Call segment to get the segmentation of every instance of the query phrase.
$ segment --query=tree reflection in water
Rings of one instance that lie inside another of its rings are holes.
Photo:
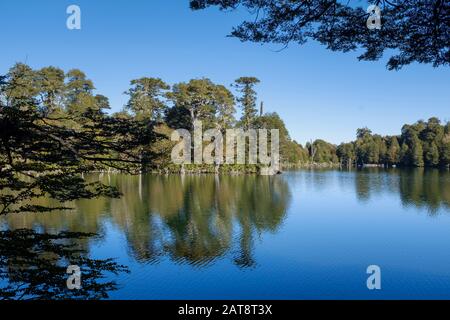
[[[114,219],[124,230],[127,237],[131,253],[140,261],[157,261],[158,257],[167,254],[176,262],[201,266],[209,264],[217,258],[229,253],[233,246],[233,239],[238,238],[239,244],[234,261],[239,267],[249,267],[255,263],[252,257],[252,244],[254,233],[260,233],[264,231],[275,231],[285,216],[291,195],[287,183],[279,177],[236,176],[232,177],[222,176],[167,176],[147,176],[143,178],[117,176],[115,182],[125,195],[120,199],[111,201],[109,210]]]
[[[32,228],[37,225],[43,230],[68,230],[76,232],[89,232],[103,234],[102,225],[105,220],[111,221],[121,229],[126,237],[130,255],[140,262],[157,263],[162,256],[167,256],[177,263],[186,263],[200,267],[212,263],[218,258],[228,254],[238,267],[249,267],[255,265],[252,250],[254,237],[263,232],[275,232],[285,217],[291,196],[288,184],[282,177],[244,176],[161,176],[147,175],[139,176],[117,175],[102,175],[102,182],[117,186],[124,195],[119,199],[97,199],[86,201],[78,201],[71,205],[77,209],[71,213],[50,213],[41,215],[11,216],[7,217],[7,227],[11,229],[24,228]]]
[[[414,169],[393,169],[371,168],[355,172],[355,188],[359,201],[366,202],[373,196],[384,193],[399,194],[403,207],[413,206],[417,208],[425,208],[430,215],[436,215],[440,208],[450,209],[450,172],[446,170],[420,168]]]
[[[0,300],[41,299],[47,300],[52,299],[97,299],[108,298],[108,292],[118,289],[115,281],[105,281],[106,272],[116,274],[123,272],[128,272],[127,267],[116,264],[112,259],[98,260],[89,258],[88,253],[77,241],[81,239],[90,238],[92,234],[68,232],[61,232],[57,234],[42,234],[26,228],[12,231],[0,231]],[[69,265],[76,265],[80,267],[82,276],[81,288],[76,290],[68,290],[66,283],[68,276],[66,270]]]
[[[169,257],[173,262],[201,268],[215,263],[218,259],[227,260],[240,268],[254,267],[258,262],[254,252],[255,244],[261,234],[279,230],[286,216],[292,197],[290,187],[300,180],[307,184],[306,193],[337,188],[339,192],[350,192],[356,195],[359,202],[369,205],[379,194],[400,199],[402,205],[428,209],[429,215],[436,214],[441,208],[450,208],[450,172],[444,171],[418,169],[414,170],[373,168],[355,171],[303,171],[297,174],[271,177],[251,176],[164,176],[144,175],[140,176],[112,175],[101,175],[102,182],[117,186],[124,195],[119,199],[97,199],[66,204],[75,208],[74,212],[57,212],[41,214],[11,215],[1,219],[7,231],[1,233],[1,298],[31,297],[52,298],[102,298],[117,287],[114,283],[107,282],[99,285],[106,271],[121,272],[127,270],[109,260],[103,261],[89,260],[90,236],[79,236],[78,232],[99,234],[93,239],[102,239],[110,223],[119,228],[126,238],[129,255],[139,262],[155,264]],[[92,280],[82,292],[69,292],[65,290],[66,268],[69,260],[90,270]],[[44,234],[55,234],[67,230],[74,234],[63,233],[61,238]],[[40,235],[34,232],[19,229],[39,230]],[[10,281],[10,287],[4,286],[6,280]],[[41,199],[42,203],[51,200]],[[30,270],[22,274],[23,269]]]

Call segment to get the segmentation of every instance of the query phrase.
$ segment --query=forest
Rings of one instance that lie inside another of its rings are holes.
[[[204,130],[214,128],[224,132],[227,128],[258,129],[279,129],[281,156],[284,163],[299,163],[304,150],[296,142],[292,141],[283,121],[277,113],[264,113],[263,106],[257,104],[257,93],[255,88],[259,80],[253,77],[241,77],[230,86],[237,94],[236,98],[226,86],[214,83],[207,78],[195,79],[170,85],[158,78],[144,77],[130,81],[130,87],[125,93],[129,100],[120,112],[111,113],[108,98],[100,94],[95,94],[95,84],[80,70],[74,69],[67,72],[55,67],[47,67],[36,71],[24,64],[18,63],[1,79],[0,95],[1,103],[2,137],[0,146],[4,160],[29,159],[32,151],[42,154],[43,150],[32,150],[40,138],[36,132],[30,133],[34,139],[27,148],[20,147],[16,153],[13,149],[23,142],[13,136],[26,127],[19,120],[30,119],[29,129],[46,126],[46,130],[63,130],[62,137],[56,138],[56,133],[51,134],[47,131],[42,138],[47,142],[52,139],[68,148],[67,152],[94,165],[95,169],[105,169],[105,162],[114,169],[122,170],[124,160],[127,168],[138,166],[140,171],[180,171],[179,166],[173,165],[170,156],[174,143],[169,139],[174,129],[193,129],[193,123],[197,120],[202,120]],[[224,170],[257,172],[258,166],[223,165]],[[195,170],[203,172],[210,170],[207,166],[201,168],[197,165]],[[241,110],[242,116],[237,120],[236,113],[238,106]],[[99,138],[102,142],[88,142],[88,133],[94,141]],[[133,132],[140,137],[130,138]],[[27,154],[20,153],[28,148]],[[68,139],[76,133],[79,136]],[[121,161],[107,161],[114,159]],[[28,135],[24,132],[20,135]]]
[[[224,132],[227,128],[258,129],[280,129],[280,157],[283,167],[310,166],[359,166],[368,165],[428,167],[448,167],[450,162],[450,123],[442,124],[438,118],[431,118],[426,122],[421,120],[414,124],[402,126],[399,136],[383,136],[373,133],[367,128],[357,129],[355,141],[341,144],[337,146],[319,139],[307,143],[303,146],[291,138],[283,121],[276,112],[264,112],[263,103],[258,104],[257,86],[260,80],[254,77],[240,77],[228,88],[221,84],[216,84],[207,78],[195,79],[170,85],[159,78],[145,77],[131,80],[129,89],[125,93],[128,97],[127,103],[120,112],[111,113],[108,98],[100,94],[95,94],[95,84],[81,70],[73,69],[67,72],[52,66],[36,70],[22,63],[16,63],[1,79],[0,93],[2,102],[1,109],[3,121],[6,108],[20,105],[20,109],[30,109],[40,118],[44,117],[49,121],[57,122],[59,126],[82,132],[87,131],[92,132],[92,128],[82,128],[83,124],[93,122],[116,121],[141,123],[151,138],[151,143],[129,146],[135,149],[133,153],[136,161],[127,160],[128,165],[136,165],[145,171],[172,172],[180,170],[170,161],[170,152],[174,145],[170,138],[171,132],[175,129],[183,128],[192,130],[194,121],[201,120],[206,129],[216,128]],[[255,166],[224,165],[222,171],[241,172],[258,172]],[[2,135],[1,145],[2,157],[11,156],[11,148],[7,142],[7,136]],[[125,153],[115,150],[115,154],[122,160],[130,157],[132,153]],[[212,170],[206,165],[199,169],[199,165],[192,165],[193,169],[204,173]],[[104,163],[91,158],[97,168],[104,169]],[[119,130],[110,135],[130,135]],[[235,117],[239,107],[241,118]],[[125,149],[130,149],[125,142],[121,141]],[[114,169],[122,170],[123,166]]]
[[[449,167],[450,161],[450,121],[443,125],[439,119],[433,117],[426,121],[420,120],[411,125],[405,124],[401,129],[401,134],[398,136],[383,136],[373,133],[367,128],[358,129],[356,141],[349,143],[344,143],[338,146],[336,152],[340,162],[349,165],[356,165],[361,166],[365,164],[373,164],[386,166],[421,167]]]
[[[17,63],[1,79],[1,109],[3,122],[5,118],[5,108],[20,105],[19,109],[31,109],[41,120],[45,118],[71,130],[77,130],[82,133],[88,131],[92,132],[93,128],[82,128],[83,124],[108,120],[141,123],[151,138],[151,143],[131,146],[135,149],[133,155],[137,161],[125,160],[132,154],[114,150],[120,160],[139,166],[146,171],[171,172],[180,170],[170,162],[170,152],[175,143],[169,140],[172,130],[181,128],[192,129],[195,120],[201,120],[206,128],[216,128],[224,132],[228,128],[259,129],[280,129],[280,159],[284,167],[307,166],[359,166],[368,165],[428,167],[448,167],[450,163],[450,123],[442,124],[438,118],[431,118],[426,122],[421,120],[414,124],[402,126],[399,136],[383,136],[373,133],[367,128],[357,129],[355,141],[341,144],[337,146],[319,139],[307,143],[303,146],[291,138],[282,119],[276,112],[264,112],[263,103],[258,104],[257,86],[260,80],[254,77],[241,77],[232,84],[230,89],[221,84],[216,84],[207,78],[195,79],[170,85],[158,78],[145,77],[132,80],[129,88],[125,93],[128,97],[128,101],[121,111],[114,113],[107,112],[110,108],[108,98],[100,94],[95,94],[95,84],[81,70],[73,69],[67,72],[52,66],[36,70],[22,63]],[[2,134],[2,141],[0,145],[2,157],[13,157],[6,135]],[[247,169],[237,165],[224,166],[223,170],[252,172],[258,169],[249,165]],[[92,160],[97,168],[103,168],[104,164],[93,156]],[[119,131],[110,134],[123,136],[131,134]],[[241,118],[236,118],[237,108],[241,110]],[[121,141],[125,149],[130,149],[119,137],[116,142]],[[206,165],[202,172],[210,170]],[[6,129],[6,125],[2,125],[2,131]],[[114,169],[122,170],[123,166]],[[233,88],[237,96],[232,93]]]

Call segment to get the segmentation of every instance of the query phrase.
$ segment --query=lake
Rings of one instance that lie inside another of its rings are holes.
[[[450,298],[450,171],[418,169],[412,170],[371,168],[352,171],[326,170],[308,170],[290,171],[278,176],[155,176],[99,175],[102,182],[117,186],[124,195],[119,199],[101,199],[76,201],[73,211],[9,216],[0,220],[3,231],[26,228],[48,233],[67,231],[97,233],[95,237],[83,239],[81,244],[91,257],[102,259],[111,258],[128,267],[130,272],[107,276],[116,281],[119,289],[109,292],[109,298],[117,299],[343,299]],[[367,290],[368,265],[378,265],[381,269],[382,290]]]

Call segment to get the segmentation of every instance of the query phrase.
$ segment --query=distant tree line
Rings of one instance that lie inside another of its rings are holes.
[[[336,152],[340,162],[346,165],[358,165],[373,164],[387,166],[430,167],[449,167],[450,163],[450,121],[443,125],[439,119],[432,117],[426,122],[421,120],[411,125],[403,125],[400,136],[382,136],[377,134],[373,134],[368,128],[357,129],[357,140],[350,143],[344,143],[338,146]]]

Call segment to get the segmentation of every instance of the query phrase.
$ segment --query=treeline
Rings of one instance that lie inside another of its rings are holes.
[[[155,131],[165,136],[151,147],[151,153],[157,155],[151,165],[157,169],[178,167],[171,164],[170,151],[174,144],[170,139],[170,133],[175,129],[184,129],[193,130],[194,122],[198,120],[202,121],[204,130],[214,128],[219,130],[225,135],[226,129],[239,128],[246,130],[255,129],[278,129],[280,137],[280,162],[286,164],[298,164],[302,159],[303,147],[291,139],[284,122],[276,112],[265,113],[263,103],[259,104],[255,87],[261,81],[254,77],[239,77],[231,86],[236,92],[235,96],[230,89],[221,84],[215,84],[208,78],[196,79],[170,85],[158,78],[151,78],[145,77],[131,81],[131,87],[126,93],[130,99],[122,111],[111,115],[115,117],[134,118],[155,123]],[[255,166],[232,165],[232,170],[245,171],[256,170]],[[240,119],[235,116],[238,107],[241,111]],[[223,165],[222,170],[230,169],[230,166]],[[190,167],[199,168],[198,164]]]
[[[304,149],[297,143],[291,139],[283,121],[277,113],[264,113],[263,104],[258,105],[255,87],[260,81],[253,77],[241,77],[230,86],[237,92],[236,97],[227,86],[214,83],[207,78],[195,79],[170,85],[159,78],[145,77],[132,80],[129,88],[125,93],[129,98],[122,111],[111,114],[106,111],[110,108],[108,97],[95,93],[94,83],[80,70],[74,69],[67,72],[55,67],[46,67],[35,71],[27,65],[18,62],[2,79],[2,94],[5,106],[13,104],[15,100],[32,101],[28,106],[47,118],[58,121],[59,125],[80,129],[80,124],[91,121],[86,115],[91,118],[94,113],[98,122],[104,119],[132,120],[147,123],[155,135],[155,139],[151,144],[142,147],[138,150],[147,169],[166,169],[172,166],[170,156],[174,144],[170,139],[171,131],[181,128],[191,130],[196,119],[202,121],[204,130],[214,128],[224,131],[229,128],[256,129],[280,129],[280,158],[282,163],[296,164],[304,160]],[[241,108],[241,118],[236,117],[236,109]]]
[[[367,128],[363,128],[357,129],[356,140],[348,143],[343,143],[337,146],[322,140],[317,140],[311,143],[307,143],[302,160],[305,164],[305,157],[309,156],[309,163],[321,164],[325,163],[347,167],[352,167],[370,165],[374,165],[388,167],[398,166],[407,167],[449,167],[450,163],[450,122],[444,124],[438,119],[433,117],[426,121],[421,120],[411,125],[406,124],[402,127],[400,136],[382,136],[378,134],[374,134]]]
[[[283,166],[309,166],[313,165],[336,166],[358,166],[367,165],[433,167],[448,166],[450,162],[450,123],[444,125],[436,118],[403,126],[400,136],[383,136],[373,133],[367,128],[357,129],[357,137],[355,141],[337,146],[322,140],[310,141],[303,146],[291,138],[284,122],[276,112],[264,113],[263,104],[259,104],[256,87],[260,81],[254,77],[240,77],[228,88],[221,84],[217,84],[206,78],[191,80],[170,85],[159,78],[145,77],[132,80],[129,88],[125,93],[128,97],[128,101],[121,111],[111,114],[106,111],[110,108],[108,97],[95,93],[95,85],[81,70],[73,69],[67,72],[55,67],[47,67],[37,70],[18,62],[0,80],[3,105],[14,105],[15,100],[34,102],[28,106],[48,119],[56,121],[64,127],[84,130],[85,123],[110,121],[114,120],[128,120],[146,123],[153,134],[150,143],[146,145],[140,144],[138,150],[133,150],[133,154],[138,154],[146,170],[180,170],[171,163],[170,154],[175,142],[169,141],[172,130],[181,128],[192,130],[195,120],[202,120],[204,130],[214,128],[224,131],[229,128],[256,129],[280,129],[280,159]],[[223,165],[223,170],[253,171],[257,169],[252,166],[235,165],[231,168]],[[124,136],[128,134],[116,129],[116,134]],[[236,117],[237,109],[241,109],[241,117]]]
[[[450,164],[450,121],[443,125],[439,119],[432,117],[426,122],[421,120],[411,125],[405,124],[401,130],[401,135],[397,136],[382,136],[377,134],[373,134],[369,129],[365,128],[357,130],[357,140],[350,143],[345,143],[338,146],[336,151],[341,163],[347,165],[355,165],[359,166],[370,164],[389,166],[420,167],[448,167]]]

